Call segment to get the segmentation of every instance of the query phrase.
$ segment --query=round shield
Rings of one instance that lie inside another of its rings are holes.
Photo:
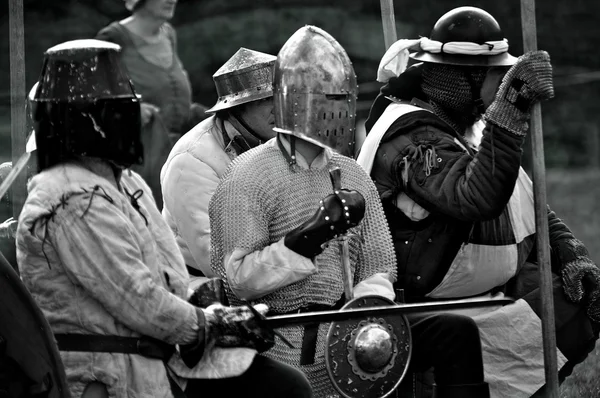
[[[364,318],[337,322],[332,323],[328,332],[326,344],[325,359],[327,371],[334,386],[343,397],[350,398],[383,398],[389,396],[398,386],[407,372],[412,350],[410,327],[408,321],[404,315],[387,316],[383,317],[374,312],[372,316]],[[366,296],[351,300],[340,310],[356,308],[395,305],[393,301],[380,296]]]

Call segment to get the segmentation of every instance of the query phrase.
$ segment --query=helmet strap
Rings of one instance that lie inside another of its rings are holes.
[[[242,136],[249,149],[250,149],[258,145],[262,144],[262,140],[258,136],[237,113],[233,108],[229,113],[228,121],[235,127]]]
[[[281,137],[282,133],[277,134],[277,143],[280,150],[285,159],[290,167],[291,170],[294,170],[295,166],[297,165],[295,145],[296,143],[296,137],[292,135],[287,135],[289,140],[290,145],[290,149],[289,154],[282,142],[282,138]]]

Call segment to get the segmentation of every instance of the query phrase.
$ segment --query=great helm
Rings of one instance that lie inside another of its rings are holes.
[[[43,67],[31,102],[38,157],[38,167],[40,171],[66,160],[81,156],[102,158],[123,167],[143,163],[143,150],[141,140],[141,127],[140,104],[128,75],[119,60],[120,46],[108,42],[91,39],[68,41],[45,51]]]
[[[329,34],[316,26],[305,26],[294,33],[281,48],[275,64],[274,83],[275,132],[292,135],[322,147],[329,147],[346,156],[353,156],[354,150],[356,99],[358,91],[356,76],[351,62],[343,47]]]
[[[273,95],[273,68],[275,63],[276,57],[272,55],[244,48],[240,48],[213,76],[213,78],[218,96],[216,104],[205,112],[212,113],[246,103],[270,97]]]
[[[422,51],[410,54],[410,57],[416,60],[425,62],[456,65],[479,66],[510,66],[516,62],[516,58],[508,53],[508,43],[498,23],[493,16],[479,8],[467,6],[455,8],[443,15],[435,24],[429,38],[420,39]]]

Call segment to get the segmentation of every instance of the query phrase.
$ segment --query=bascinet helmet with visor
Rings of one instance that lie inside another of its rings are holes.
[[[421,38],[420,43],[421,51],[410,54],[411,58],[424,62],[454,65],[477,66],[512,66],[518,59],[508,53],[508,43],[497,21],[489,13],[479,8],[466,6],[456,8],[443,15],[435,24],[429,38]]]
[[[346,156],[354,156],[355,132],[356,100],[358,91],[357,80],[351,61],[343,48],[330,34],[315,26],[305,26],[294,33],[281,48],[275,64],[274,85],[275,132],[292,135],[322,147],[328,147]]]
[[[127,74],[119,59],[120,46],[113,43],[91,39],[68,41],[45,51],[43,66],[33,98],[30,98],[38,155],[38,167],[40,171],[59,163],[77,157],[95,157],[110,161],[121,167],[129,167],[134,164],[140,164],[143,160],[143,150],[141,140],[141,116],[139,99]]]

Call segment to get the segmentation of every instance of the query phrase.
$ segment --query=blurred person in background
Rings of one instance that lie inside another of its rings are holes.
[[[124,20],[112,22],[97,34],[97,39],[113,42],[120,45],[122,49],[121,56],[135,87],[136,92],[142,96],[142,123],[143,127],[142,140],[144,148],[144,164],[133,169],[140,173],[151,188],[159,209],[163,208],[160,187],[160,170],[166,159],[173,144],[190,128],[206,117],[204,107],[192,102],[192,90],[188,75],[178,56],[176,31],[170,23],[176,8],[177,0],[125,0],[125,7],[133,14]]]
[[[198,124],[178,141],[172,150],[161,172],[161,180],[164,202],[163,215],[174,233],[192,277],[200,277],[196,281],[201,282],[203,276],[215,276],[210,267],[210,226],[208,210],[210,200],[222,176],[232,160],[246,151],[274,137],[273,92],[272,84],[275,56],[241,47],[213,76],[218,96],[217,103],[208,111],[212,116]]]

